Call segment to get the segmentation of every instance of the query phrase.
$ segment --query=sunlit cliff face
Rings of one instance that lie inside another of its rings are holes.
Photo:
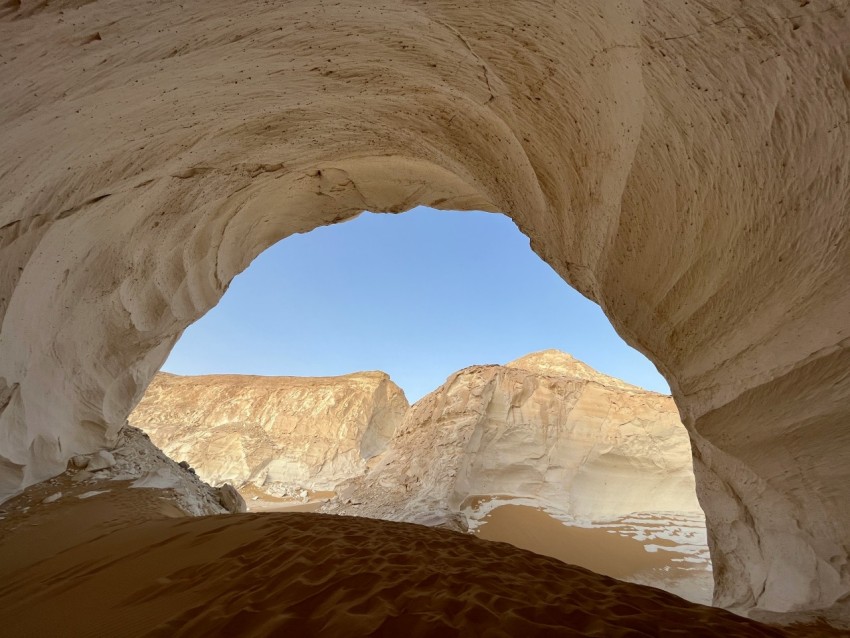
[[[182,330],[216,303],[233,277],[271,242],[369,210],[402,211],[416,205],[504,211],[530,236],[533,249],[572,285],[599,303],[624,338],[652,358],[668,379],[693,445],[698,492],[709,521],[719,605],[782,610],[826,608],[850,591],[847,556],[850,386],[848,338],[850,243],[846,203],[850,185],[848,18],[843,7],[822,2],[658,4],[514,1],[494,12],[491,3],[291,2],[278,5],[191,0],[183,3],[14,3],[2,10],[0,209],[0,449],[4,494],[61,471],[70,455],[108,445]]]

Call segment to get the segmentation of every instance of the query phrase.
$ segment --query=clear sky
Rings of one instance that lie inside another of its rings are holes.
[[[287,238],[261,254],[246,271],[236,277],[218,305],[186,330],[162,369],[179,374],[229,373],[271,375],[330,376],[365,370],[384,370],[402,387],[411,403],[441,385],[450,374],[470,365],[508,362],[530,352],[552,348],[563,350],[602,372],[654,391],[669,393],[669,387],[650,361],[622,341],[597,305],[570,288],[553,270],[531,251],[528,240],[507,216],[476,212],[447,212],[418,208],[400,215],[365,213],[353,220]]]

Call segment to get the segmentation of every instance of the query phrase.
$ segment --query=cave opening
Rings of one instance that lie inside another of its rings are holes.
[[[700,496],[709,519],[719,606],[751,613],[823,612],[846,622],[850,574],[847,541],[850,470],[848,308],[847,151],[847,15],[824,2],[743,5],[730,14],[720,3],[690,3],[680,10],[653,3],[522,3],[494,13],[474,3],[288,2],[235,12],[231,3],[74,3],[73,20],[61,6],[12,2],[2,12],[6,38],[3,187],[0,369],[0,499],[55,478],[76,455],[93,456],[115,445],[118,430],[182,331],[216,303],[233,277],[274,241],[369,210],[403,211],[416,204],[504,211],[532,238],[534,250],[568,282],[599,303],[625,340],[650,356],[669,381],[691,441]]]
[[[161,369],[177,374],[237,373],[266,375],[331,376],[366,370],[384,370],[400,385],[412,403],[440,385],[451,373],[470,365],[506,362],[532,352],[553,348],[565,351],[599,371],[652,391],[669,394],[668,383],[647,358],[622,340],[598,305],[574,290],[529,248],[529,242],[509,217],[497,213],[444,211],[419,206],[402,214],[364,213],[356,218],[285,238],[263,251],[231,284],[216,306],[186,329]]]
[[[711,602],[711,571],[703,516],[695,497],[689,443],[665,381],[649,360],[621,340],[600,308],[569,286],[529,248],[528,240],[507,216],[480,211],[451,212],[419,207],[400,215],[364,213],[354,219],[286,238],[265,250],[233,281],[217,305],[185,331],[129,421],[150,433],[154,442],[214,485],[235,484],[252,511],[331,511],[455,527],[638,582],[656,584],[700,603]],[[369,482],[402,484],[396,461],[418,448],[429,460],[410,469],[416,482],[429,486],[374,509],[382,497]],[[457,384],[484,398],[474,406],[465,395],[460,417],[483,411],[478,423],[442,428],[434,427],[438,406]],[[446,458],[429,458],[426,449],[448,450]],[[369,500],[363,512],[349,506],[352,500]],[[433,467],[445,469],[445,476],[435,477]]]

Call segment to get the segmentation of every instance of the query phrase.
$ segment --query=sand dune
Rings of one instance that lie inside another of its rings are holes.
[[[469,500],[469,507],[463,511],[469,512],[470,530],[480,538],[503,542],[626,581],[660,588],[693,602],[711,605],[713,585],[711,564],[704,538],[704,525],[701,517],[688,518],[670,513],[641,513],[604,523],[582,524],[559,517],[558,513],[538,506],[532,501],[502,496],[496,498],[480,497]]]
[[[642,570],[667,566],[671,561],[670,555],[658,552],[652,553],[645,551],[643,543],[599,529],[566,526],[540,509],[527,506],[508,504],[496,508],[485,519],[484,524],[476,530],[478,537],[489,540],[507,542],[518,547],[556,558],[570,564],[580,565],[601,574],[624,579]]]
[[[26,505],[19,497],[5,506],[0,523],[0,622],[5,636],[366,636],[786,636],[785,630],[764,626],[717,609],[692,604],[660,590],[628,584],[536,554],[464,534],[405,523],[307,513],[269,513],[180,518],[159,489],[128,490],[118,487],[87,498],[63,498],[48,504]]]

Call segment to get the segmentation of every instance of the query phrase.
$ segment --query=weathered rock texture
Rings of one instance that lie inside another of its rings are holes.
[[[506,212],[531,239],[532,248],[572,285],[600,304],[622,337],[652,358],[669,381],[695,451],[698,494],[709,519],[718,605],[781,610],[823,608],[850,593],[848,546],[850,479],[850,215],[846,212],[850,183],[850,23],[845,4],[827,0],[651,2],[575,0],[490,2],[305,0],[287,2],[22,0],[0,8],[0,320],[0,451],[3,494],[61,471],[70,456],[108,445],[183,329],[216,303],[232,278],[262,250],[285,236],[349,218],[364,209],[397,212],[419,205]]]
[[[502,494],[533,498],[577,519],[602,522],[640,511],[700,511],[695,493],[690,444],[671,397],[643,390],[599,373],[568,355],[553,350],[529,355],[505,366],[475,366],[453,374],[441,387],[414,404],[397,431],[385,455],[367,476],[352,481],[325,511],[465,529],[460,507],[470,496]]]
[[[164,373],[157,374],[142,400],[130,415],[130,423],[148,432],[155,444],[173,458],[187,461],[207,481],[213,484],[232,483],[238,487],[247,484],[288,489],[333,490],[340,481],[364,474],[369,459],[382,452],[409,406],[401,389],[383,372],[365,372],[338,377],[315,378],[230,375],[180,376]]]
[[[246,512],[247,508],[244,500],[230,484],[214,487],[201,480],[194,471],[174,461],[153,444],[146,432],[126,424],[119,432],[113,450],[100,450],[90,455],[78,455],[73,457],[66,472],[33,488],[34,492],[55,491],[41,502],[48,503],[75,496],[84,499],[101,493],[136,488],[150,488],[156,490],[157,498],[173,506],[184,515],[195,516]],[[33,505],[32,498],[24,498],[16,507],[25,507]],[[53,485],[67,488],[63,491],[50,490]]]

